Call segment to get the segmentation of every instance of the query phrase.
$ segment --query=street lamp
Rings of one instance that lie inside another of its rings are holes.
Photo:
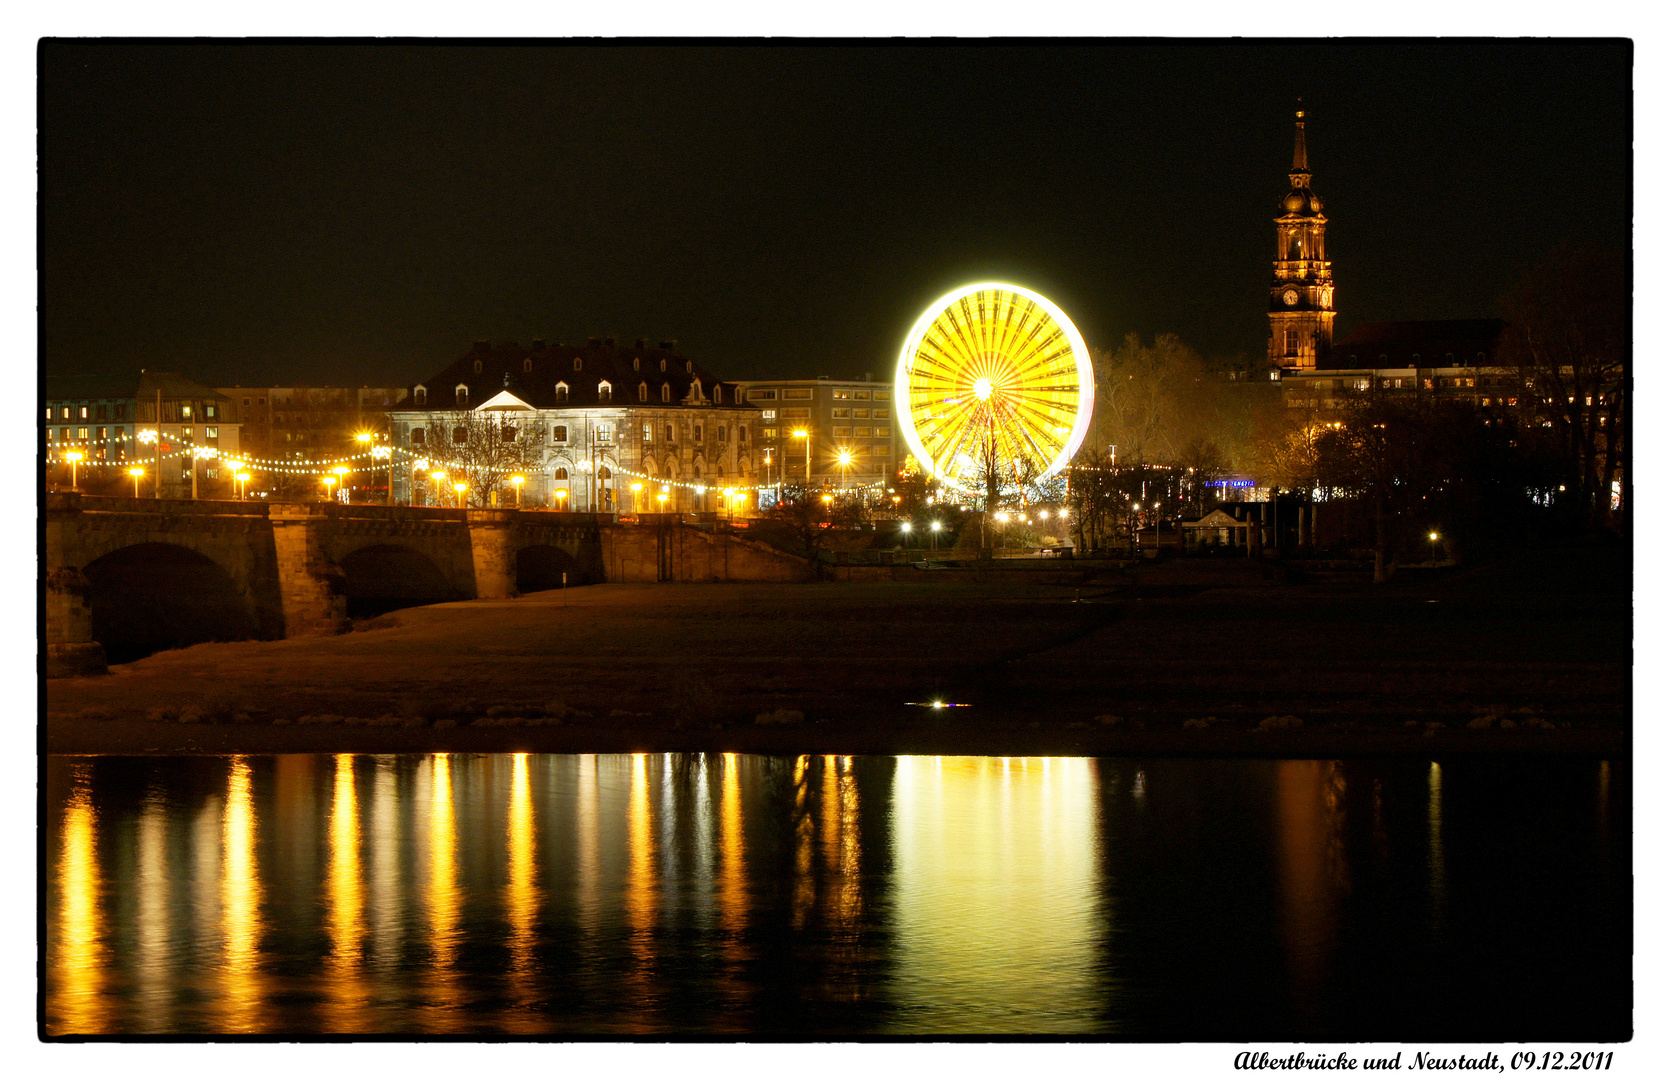
[[[72,470],[72,490],[77,490],[78,486],[77,473],[78,463],[86,457],[82,451],[74,450],[64,453],[64,458],[71,464]]]
[[[569,493],[566,489],[557,489],[554,493],[555,500],[557,500],[559,513],[565,506]]]
[[[516,495],[516,508],[519,510],[521,506],[521,498],[520,493],[523,485],[526,481],[526,476],[518,474],[513,475],[509,478],[514,488]]]
[[[132,476],[134,481],[134,497],[139,499],[139,483],[144,474],[144,469],[140,467],[133,467],[127,470],[130,476]]]
[[[465,493],[467,490],[467,483],[460,481],[453,485],[454,489],[457,494],[458,504],[458,508],[464,508],[465,504]]]
[[[1439,533],[1432,530],[1429,534],[1429,561],[1436,562],[1436,544],[1439,539]]]
[[[638,503],[643,486],[642,482],[635,481],[629,486],[632,493],[632,511],[635,515],[639,510]]]
[[[1156,538],[1155,547],[1156,560],[1159,556],[1160,538],[1160,518],[1159,511],[1161,504],[1157,500],[1153,505],[1155,512]]]
[[[244,471],[240,471],[235,474],[235,479],[240,486],[239,495],[239,500],[244,501],[247,497],[247,483],[251,476],[250,472]]]
[[[668,491],[664,489],[657,496],[661,512],[666,513],[666,505],[670,497]]]
[[[804,429],[798,429],[792,432],[792,437],[806,440],[805,448],[806,460],[806,483],[808,488],[810,487],[811,473],[811,460],[809,430]]]
[[[937,551],[937,535],[942,527],[941,521],[935,520],[930,523],[931,541],[931,551]]]
[[[327,474],[321,478],[326,490],[326,501],[331,501],[333,497],[333,486],[337,483],[338,479],[336,476]]]
[[[838,462],[842,474],[841,478],[842,486],[845,487],[847,482],[847,471],[852,461],[853,457],[852,451],[847,448],[842,448],[838,450],[837,457]]]
[[[346,485],[346,475],[350,470],[348,466],[344,465],[337,465],[331,470],[339,479],[339,481],[345,485],[342,489],[345,493],[349,490]]]

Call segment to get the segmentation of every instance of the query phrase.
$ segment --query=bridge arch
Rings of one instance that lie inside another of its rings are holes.
[[[248,594],[218,562],[193,548],[173,543],[147,541],[114,548],[88,562],[82,569],[91,587],[88,595],[93,639],[101,643],[111,663],[127,663],[158,652],[208,641],[242,640],[262,636],[260,621]]]
[[[366,618],[402,608],[467,599],[434,559],[413,547],[398,543],[370,543],[356,548],[336,560],[343,573],[348,616],[352,618]]]
[[[519,594],[564,588],[564,574],[567,587],[593,584],[595,575],[588,570],[584,564],[565,548],[554,544],[536,543],[520,547],[516,552],[516,586]]]

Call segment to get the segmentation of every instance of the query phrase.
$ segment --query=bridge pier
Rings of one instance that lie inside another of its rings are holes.
[[[270,503],[267,510],[272,529],[286,637],[316,636],[342,633],[350,628],[345,590],[345,574],[323,553],[327,532],[331,525],[328,503]]]
[[[512,532],[518,511],[503,509],[466,509],[474,572],[476,597],[480,599],[503,599],[517,596],[517,557]]]
[[[45,668],[47,678],[102,674],[108,671],[105,651],[102,644],[92,639],[92,620],[89,602],[91,583],[79,568],[69,567],[48,570],[43,581],[46,630]]]

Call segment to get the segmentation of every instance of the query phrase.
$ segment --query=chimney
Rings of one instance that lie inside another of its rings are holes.
[[[667,339],[659,342],[659,348],[668,351],[676,350],[678,343],[677,339]]]

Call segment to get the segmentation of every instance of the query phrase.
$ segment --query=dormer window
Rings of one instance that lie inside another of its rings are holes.
[[[670,384],[664,382],[661,387],[661,399],[663,403],[670,403],[671,397]]]
[[[533,362],[531,357],[524,358],[523,367],[524,372],[527,373],[531,372],[533,367]]]
[[[660,371],[665,372],[667,368],[667,363],[664,358],[660,360]]]
[[[633,357],[633,370],[636,372],[640,370],[641,358],[637,357]]]
[[[733,400],[734,404],[740,405],[744,403],[744,399],[743,388],[739,386],[733,389]]]
[[[612,387],[607,381],[599,382],[598,389],[598,394],[599,404],[609,404],[611,399]]]
[[[582,358],[576,357],[574,361],[574,371],[582,371]]]
[[[686,360],[686,373],[693,373],[693,361]]]
[[[561,405],[567,405],[569,398],[569,386],[564,382],[559,382],[555,387],[555,396],[556,404]]]
[[[427,388],[421,385],[417,385],[414,389],[413,397],[416,404],[422,405],[427,403]]]
[[[455,404],[460,405],[468,405],[469,391],[467,385],[460,383],[455,388]]]
[[[638,387],[638,400],[641,402],[647,402],[648,398],[648,391],[646,382],[641,381]]]
[[[482,363],[480,359],[476,359],[473,363],[473,372],[479,374],[482,370]]]
[[[712,400],[715,405],[723,405],[723,400],[722,389],[721,385],[716,384],[713,391]]]

